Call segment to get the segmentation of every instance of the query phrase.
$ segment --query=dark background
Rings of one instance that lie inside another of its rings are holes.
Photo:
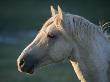
[[[50,17],[50,4],[53,3],[52,1],[54,1],[55,5],[55,8],[58,3],[58,0],[0,0],[0,31],[8,30],[13,31],[20,30],[35,29],[42,26],[43,22]],[[80,15],[83,16],[89,20],[97,24],[99,23],[97,22],[104,20],[104,21],[108,21],[110,18],[110,0],[61,0],[62,8],[64,12],[67,12]],[[36,28],[33,27],[37,26],[36,27]]]
[[[21,73],[20,74],[17,70],[16,63],[17,56],[18,57],[23,49],[33,40],[36,35],[37,31],[41,28],[44,22],[51,16],[50,13],[50,4],[52,4],[52,0],[0,0],[0,82],[68,82],[66,81],[73,82],[79,82],[70,64],[66,61],[62,63],[53,65],[51,65],[40,70],[32,76]],[[94,23],[98,25],[99,25],[99,22],[106,22],[110,20],[110,0],[61,0],[61,4],[60,2],[63,11],[82,16]],[[57,8],[58,0],[53,0],[53,1],[55,4],[55,8]]]

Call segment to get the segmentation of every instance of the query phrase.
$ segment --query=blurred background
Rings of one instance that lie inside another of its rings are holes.
[[[25,47],[33,40],[36,35],[37,31],[41,28],[44,22],[51,16],[50,13],[50,5],[52,1],[50,0],[0,0],[0,82],[79,82],[76,75],[75,74],[72,67],[71,68],[71,64],[67,61],[57,64],[47,66],[40,70],[36,73],[32,75],[28,75],[17,71],[16,60],[17,58]],[[99,21],[102,22],[106,22],[110,20],[110,0],[61,0],[62,8],[64,12],[68,12],[70,13],[79,15],[84,17],[94,23],[98,25],[99,25]],[[57,6],[58,2],[58,0],[54,0],[55,6]]]

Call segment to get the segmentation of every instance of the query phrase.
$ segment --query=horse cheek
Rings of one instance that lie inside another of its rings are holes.
[[[56,42],[53,47],[52,47],[50,51],[50,55],[53,60],[57,62],[57,61],[61,61],[68,57],[69,54],[67,53],[70,53],[70,47],[66,42],[62,40],[61,42]]]

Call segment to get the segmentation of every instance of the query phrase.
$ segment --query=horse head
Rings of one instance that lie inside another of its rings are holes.
[[[65,35],[65,29],[63,27],[63,17],[64,19],[63,13],[60,7],[58,5],[58,11],[56,11],[53,7],[52,5],[51,7],[51,12],[52,16],[51,18],[47,20],[41,29],[38,34],[32,42],[33,43],[31,43],[26,47],[18,58],[17,60],[18,70],[22,72],[32,73],[34,72],[34,68],[38,69],[39,68],[46,65],[59,62],[69,57],[69,53],[70,54],[72,49],[71,45],[68,41],[68,39],[67,41],[68,37],[66,33]]]

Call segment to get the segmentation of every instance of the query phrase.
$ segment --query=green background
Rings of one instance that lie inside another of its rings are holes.
[[[32,75],[28,75],[17,71],[16,60],[17,58],[25,47],[33,40],[36,35],[37,31],[41,28],[44,22],[51,16],[50,13],[50,4],[53,4],[52,1],[53,0],[0,0],[0,82],[79,82],[76,75],[75,74],[71,65],[68,61],[65,61],[58,64],[50,65],[46,67],[43,68],[37,72],[36,72]],[[79,15],[84,17],[94,23],[98,25],[99,25],[99,21],[101,22],[105,22],[110,20],[110,0],[61,0],[62,8],[63,11],[66,12]],[[58,1],[56,0],[53,1],[55,4],[55,8],[57,8]]]

